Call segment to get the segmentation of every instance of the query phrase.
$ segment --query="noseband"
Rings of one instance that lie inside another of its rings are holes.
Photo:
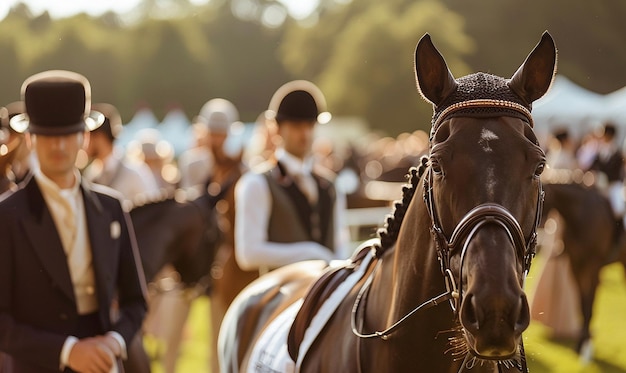
[[[465,257],[470,241],[483,226],[491,224],[499,226],[504,229],[515,250],[516,257],[523,270],[524,283],[536,252],[537,230],[541,219],[544,195],[540,180],[538,184],[538,194],[534,225],[527,239],[518,221],[504,206],[496,203],[483,203],[470,210],[459,222],[448,239],[442,228],[434,201],[433,178],[432,166],[423,180],[424,199],[431,221],[430,231],[435,244],[441,272],[444,277],[446,288],[445,292],[422,303],[386,329],[368,334],[361,333],[362,323],[358,322],[361,299],[366,298],[375,274],[382,264],[382,255],[374,253],[379,259],[358,294],[353,305],[351,323],[352,331],[359,339],[378,338],[385,340],[408,319],[418,311],[436,306],[448,300],[457,319],[462,301],[462,274]],[[533,121],[529,110],[522,105],[513,102],[489,99],[465,101],[451,105],[442,112],[433,124],[431,135],[431,142],[439,126],[443,121],[454,115],[461,115],[476,109],[487,109],[495,116],[509,116],[512,111],[518,117],[522,117],[532,129]],[[461,261],[459,274],[456,279],[450,267],[451,256],[460,250]],[[523,373],[528,371],[523,355],[520,369]],[[525,354],[521,344],[521,355]]]

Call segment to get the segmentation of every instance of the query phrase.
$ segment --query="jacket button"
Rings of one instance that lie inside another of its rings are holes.
[[[62,320],[66,320],[68,319],[68,315],[65,313],[61,313],[59,316],[60,319]]]

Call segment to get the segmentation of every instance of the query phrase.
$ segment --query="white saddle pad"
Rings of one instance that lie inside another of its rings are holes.
[[[286,342],[291,326],[300,307],[303,301],[299,300],[286,309],[270,323],[260,336],[253,348],[248,365],[247,373],[294,373],[294,363],[289,355]]]
[[[363,260],[358,269],[348,276],[325,302],[313,318],[305,333],[304,338],[300,346],[297,363],[293,361],[289,355],[287,347],[287,340],[290,329],[298,311],[303,303],[302,299],[291,305],[270,323],[260,336],[252,351],[248,365],[247,373],[291,373],[298,372],[305,356],[311,346],[319,334],[338,307],[358,281],[362,279],[372,259],[372,255],[367,255]]]

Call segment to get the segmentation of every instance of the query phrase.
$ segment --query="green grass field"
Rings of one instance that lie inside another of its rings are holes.
[[[592,361],[585,365],[581,364],[578,356],[573,349],[573,344],[555,342],[547,338],[548,331],[540,324],[533,322],[524,336],[529,368],[532,373],[626,373],[626,278],[621,266],[614,264],[606,267],[601,274],[601,282],[594,308],[594,316],[591,327],[594,338],[594,356]],[[193,306],[190,317],[184,331],[184,340],[176,372],[189,373],[209,373],[209,303],[207,298],[199,298]],[[162,373],[163,369],[155,362],[153,372]],[[529,277],[529,285],[533,285],[533,271]],[[153,341],[147,341],[148,349]],[[539,270],[536,265],[532,270]]]
[[[622,267],[616,263],[604,268],[601,274],[601,282],[594,305],[594,315],[592,321],[591,330],[593,337],[594,353],[593,360],[588,364],[584,365],[580,363],[579,358],[573,349],[573,343],[558,343],[547,338],[547,329],[540,324],[532,323],[525,335],[525,343],[530,371],[534,373],[626,373],[626,280]],[[528,280],[533,281],[532,277]]]

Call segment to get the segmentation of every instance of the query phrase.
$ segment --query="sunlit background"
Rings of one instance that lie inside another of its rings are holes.
[[[4,18],[12,7],[19,3],[26,4],[34,14],[42,13],[47,11],[52,18],[60,18],[69,17],[82,12],[95,16],[111,11],[120,14],[131,12],[139,7],[141,3],[147,3],[142,0],[96,0],[84,1],[62,0],[51,1],[47,0],[5,0],[0,5],[0,18]],[[309,15],[315,8],[318,3],[316,0],[282,0],[279,2],[286,6],[291,16],[301,19]],[[207,4],[210,0],[189,0],[189,4],[198,5]],[[149,2],[158,7],[160,3],[166,3],[165,1],[154,0]]]
[[[626,5],[618,1],[530,1],[523,4],[491,0],[478,3],[461,0],[388,1],[360,0],[115,0],[108,1],[37,0],[5,0],[0,3],[0,65],[0,104],[18,100],[21,82],[31,74],[53,68],[76,70],[92,82],[94,101],[113,102],[121,111],[124,122],[129,122],[140,108],[149,108],[159,122],[174,108],[178,108],[190,119],[197,114],[202,104],[212,97],[224,97],[236,103],[244,122],[253,122],[267,105],[274,90],[284,82],[295,78],[313,80],[325,92],[332,116],[357,118],[367,128],[392,136],[417,129],[428,130],[431,108],[417,94],[413,75],[413,52],[418,39],[427,31],[444,54],[453,73],[458,76],[477,70],[510,77],[545,29],[552,33],[559,49],[559,98],[546,107],[535,105],[539,131],[558,125],[567,125],[586,130],[609,118],[626,127],[626,116],[621,110],[624,95],[616,94],[626,83],[626,49],[622,47],[626,26],[619,15],[626,14]],[[594,111],[581,120],[580,110]],[[576,105],[563,104],[571,99],[578,100]],[[584,109],[578,102],[588,101]]]
[[[66,69],[81,73],[91,81],[93,102],[110,102],[120,110],[125,127],[117,143],[132,153],[140,135],[158,136],[158,141],[167,140],[171,149],[164,149],[171,161],[193,145],[194,134],[191,123],[205,102],[218,96],[232,101],[238,107],[243,124],[232,129],[234,136],[228,145],[236,150],[248,146],[251,125],[266,108],[275,89],[291,79],[308,79],[318,84],[326,96],[332,121],[320,130],[347,148],[366,149],[369,161],[358,170],[371,181],[369,192],[383,200],[397,199],[399,187],[390,195],[380,180],[400,181],[425,147],[433,107],[421,99],[415,85],[413,66],[415,43],[428,31],[456,78],[477,70],[510,77],[547,29],[552,34],[559,50],[558,73],[550,93],[534,105],[535,127],[542,140],[553,128],[569,128],[579,138],[608,120],[618,125],[620,139],[626,131],[626,2],[617,0],[535,0],[523,1],[483,0],[46,0],[0,0],[0,106],[19,100],[21,83],[31,74],[50,69]],[[594,361],[583,365],[571,344],[550,340],[543,328],[532,324],[526,342],[531,372],[626,373],[625,336],[626,293],[622,268],[614,266],[604,272],[592,328],[596,345]],[[202,372],[208,370],[208,303],[201,297],[184,331],[179,367],[181,372]],[[158,373],[158,342],[147,336],[147,345]],[[333,146],[320,142],[316,150],[323,152]]]

